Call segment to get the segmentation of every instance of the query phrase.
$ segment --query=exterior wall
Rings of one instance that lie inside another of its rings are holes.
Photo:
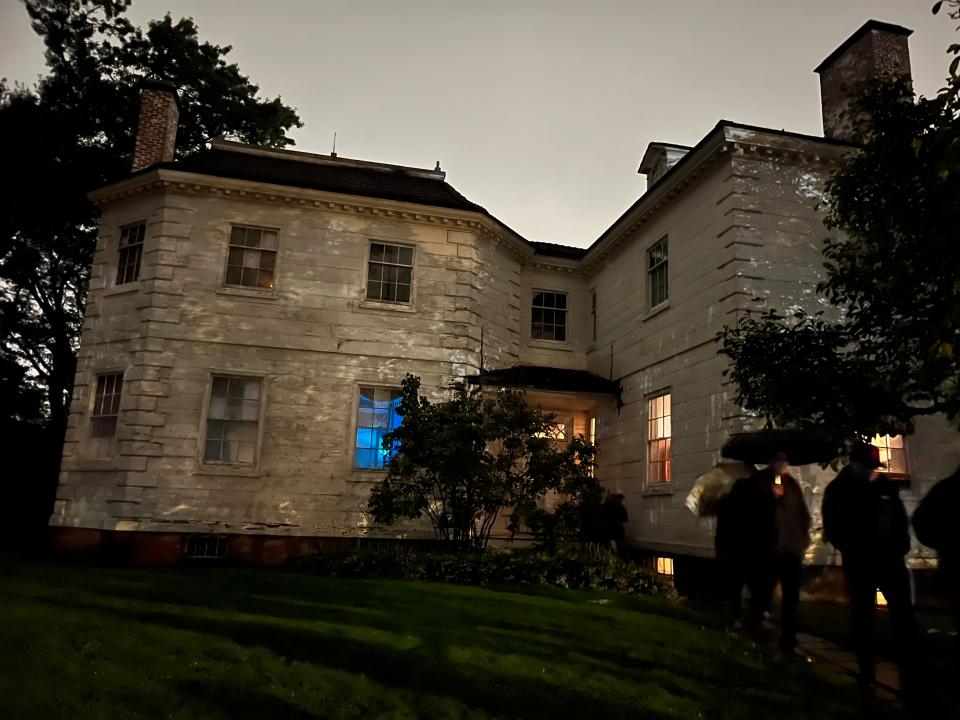
[[[51,524],[112,530],[193,531],[333,536],[365,533],[364,505],[379,472],[353,470],[352,453],[359,385],[398,386],[407,372],[420,375],[427,393],[442,398],[453,379],[478,370],[482,325],[487,362],[514,365],[519,353],[520,257],[474,232],[440,224],[365,216],[264,199],[244,199],[206,192],[186,194],[169,189],[111,205],[103,214],[60,487]],[[212,372],[262,376],[264,394],[259,461],[253,469],[212,466],[202,463],[204,418]],[[223,284],[230,223],[278,228],[281,234],[274,291],[224,288]],[[364,284],[368,244],[373,239],[415,246],[414,291],[409,309],[366,302]],[[115,448],[108,458],[89,458],[89,415],[98,372],[125,371],[125,384]],[[148,220],[140,282],[111,289],[120,224]]]
[[[524,267],[520,280],[520,335],[522,343],[520,361],[524,364],[566,368],[584,369],[586,364],[586,350],[591,341],[591,327],[589,322],[590,300],[583,275],[571,264],[570,271],[566,272],[540,267]],[[567,292],[567,340],[562,342],[532,338],[532,300],[535,293],[542,290]]]

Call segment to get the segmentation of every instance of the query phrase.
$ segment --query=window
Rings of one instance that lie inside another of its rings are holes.
[[[362,469],[383,469],[396,450],[383,448],[383,436],[400,426],[401,418],[398,412],[401,400],[401,390],[394,388],[361,387],[357,422],[354,459],[354,467]]]
[[[227,556],[228,546],[228,540],[226,536],[222,535],[199,535],[195,534],[185,536],[184,551],[184,556],[193,559],[222,559]]]
[[[671,396],[668,392],[648,399],[648,483],[654,484],[671,482]]]
[[[538,438],[545,438],[553,441],[557,444],[562,445],[566,444],[570,438],[569,430],[572,426],[572,418],[568,421],[561,421],[548,424],[544,430],[536,432],[534,436]]]
[[[656,559],[656,572],[663,576],[670,577],[674,577],[674,559],[669,557],[657,556]]]
[[[561,341],[566,341],[567,293],[548,291],[535,291],[532,306],[532,319],[531,338]]]
[[[113,438],[116,432],[123,382],[123,373],[112,373],[97,376],[93,410],[91,416],[91,437],[98,438]]]
[[[880,471],[895,475],[904,476],[908,475],[904,437],[900,435],[894,436],[881,436],[877,435],[871,440],[871,444],[879,449],[880,461],[885,464],[887,468],[881,468]]]
[[[269,229],[241,226],[231,226],[225,285],[265,289],[272,289],[274,284],[278,243],[278,231]]]
[[[261,403],[261,378],[238,376],[215,375],[212,380],[212,384],[207,416],[207,424],[204,457],[204,462],[240,465],[253,465],[256,460]]]
[[[591,313],[592,335],[592,340],[596,343],[597,337],[597,293],[594,289],[591,293]]]
[[[374,242],[370,246],[367,283],[367,299],[382,302],[409,303],[411,297],[413,258],[413,247]]]
[[[648,249],[648,282],[650,290],[650,308],[655,307],[666,301],[669,297],[668,274],[668,241],[665,236]]]
[[[145,231],[145,223],[137,223],[121,227],[116,282],[116,286],[137,281],[139,277]]]
[[[877,608],[884,608],[888,606],[888,602],[881,590],[877,588],[876,592],[875,603]]]

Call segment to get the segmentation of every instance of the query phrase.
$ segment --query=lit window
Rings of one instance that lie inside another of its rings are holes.
[[[532,316],[531,337],[535,339],[566,341],[567,301],[567,294],[562,292],[546,291],[535,291],[532,304]]]
[[[123,382],[123,373],[112,373],[97,376],[93,410],[91,414],[91,436],[95,438],[113,438],[116,432]]]
[[[895,475],[908,475],[904,437],[900,435],[892,436],[887,435],[883,436],[878,435],[871,440],[871,444],[879,449],[880,461],[884,463],[886,467],[878,470]]]
[[[650,308],[655,307],[666,301],[669,296],[668,269],[668,241],[665,236],[648,249],[648,277]]]
[[[386,466],[396,449],[383,447],[383,439],[386,434],[400,426],[401,418],[398,411],[402,400],[401,390],[393,388],[361,387],[358,411],[354,457],[355,468],[368,469],[380,469]]]
[[[588,441],[592,444],[596,444],[596,438],[597,420],[594,416],[589,419],[588,434]]]
[[[241,226],[232,226],[231,231],[225,284],[232,286],[271,289],[274,285],[278,239],[278,231],[269,229]]]
[[[876,591],[876,607],[887,607],[888,603],[883,593],[878,589]]]
[[[656,569],[657,573],[664,576],[673,577],[674,575],[674,558],[658,556],[656,559]]]
[[[591,292],[591,312],[592,334],[592,340],[596,343],[597,337],[597,292],[595,290]]]
[[[411,296],[413,260],[413,247],[373,242],[370,246],[366,299],[384,302],[409,303]]]
[[[669,482],[671,478],[671,396],[668,392],[648,399],[648,483],[652,484]]]
[[[137,223],[121,227],[116,282],[116,286],[137,281],[139,277],[142,255],[142,251],[145,234],[145,223]]]
[[[241,376],[226,376],[218,375],[213,377],[207,417],[207,429],[205,443],[204,461],[210,463],[223,463],[239,465],[253,465],[256,460],[261,403],[261,379]]]
[[[538,438],[546,438],[562,444],[567,442],[569,438],[568,430],[570,423],[564,422],[555,422],[550,424],[543,430],[537,432],[533,435]]]

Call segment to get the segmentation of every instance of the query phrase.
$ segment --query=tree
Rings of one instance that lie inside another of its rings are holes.
[[[174,22],[169,16],[150,22],[146,30],[134,26],[125,15],[131,0],[25,0],[34,30],[43,38],[48,72],[34,88],[0,86],[0,132],[10,139],[4,165],[11,180],[0,216],[0,321],[0,362],[15,362],[28,370],[19,387],[3,385],[0,390],[35,403],[39,389],[43,397],[41,412],[56,443],[61,442],[69,406],[86,291],[87,274],[95,244],[97,213],[86,192],[129,174],[138,110],[138,81],[148,77],[170,81],[182,89],[177,154],[192,153],[214,136],[230,133],[247,142],[276,146],[291,144],[285,131],[302,124],[294,111],[279,99],[259,99],[259,88],[225,59],[232,48],[200,41],[196,25],[189,18]]]
[[[553,418],[527,406],[522,391],[500,390],[495,397],[486,397],[478,390],[457,389],[451,402],[434,403],[419,395],[420,379],[409,375],[404,379],[399,411],[403,423],[383,439],[384,451],[392,451],[385,479],[372,490],[368,508],[376,522],[390,524],[401,518],[416,519],[427,516],[437,539],[446,545],[484,549],[500,513],[509,511],[512,527],[518,528],[533,516],[542,522],[542,501],[553,492],[562,497],[557,512],[567,530],[576,532],[574,507],[599,495],[599,487],[592,475],[595,448],[580,436],[571,439],[565,447],[559,449],[549,435]]]
[[[960,223],[960,77],[953,75],[937,97],[916,99],[907,82],[879,82],[860,102],[863,144],[826,183],[827,225],[837,231],[824,244],[826,277],[817,290],[831,307],[831,315],[797,312],[788,317],[775,310],[761,316],[748,316],[721,332],[722,352],[731,359],[730,371],[741,406],[781,425],[826,427],[848,437],[911,433],[916,416],[944,413],[954,419],[960,411]]]

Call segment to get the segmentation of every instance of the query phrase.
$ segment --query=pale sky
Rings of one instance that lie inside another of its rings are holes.
[[[531,240],[587,246],[644,191],[644,178],[636,172],[647,142],[659,141],[693,145],[721,119],[811,134],[821,134],[818,78],[811,69],[870,17],[914,29],[909,41],[915,87],[921,94],[934,95],[947,74],[946,46],[956,41],[955,22],[929,13],[934,0],[585,0],[577,3],[558,0],[229,0],[135,0],[130,15],[138,24],[165,14],[194,17],[203,39],[234,46],[230,57],[270,97],[278,94],[298,111],[306,126],[292,133],[298,150],[329,153],[334,131],[340,156],[431,168],[438,159],[453,186]],[[42,46],[18,0],[0,0],[0,76],[31,84],[43,70]]]

